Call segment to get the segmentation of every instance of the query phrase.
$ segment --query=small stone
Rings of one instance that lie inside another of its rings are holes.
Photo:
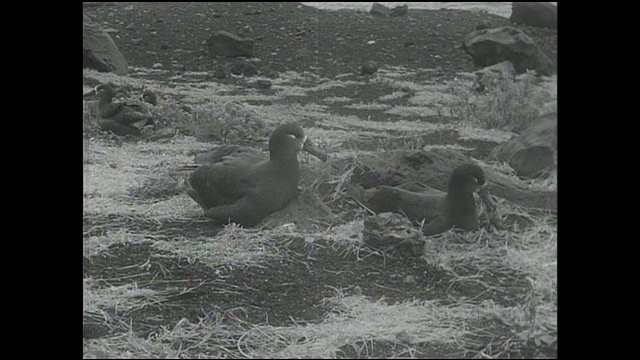
[[[368,61],[360,67],[360,75],[370,75],[378,71],[379,66],[378,65],[375,61]]]
[[[152,65],[152,68],[155,69],[159,69],[163,67],[164,66],[160,63],[156,63]]]
[[[256,80],[255,85],[256,88],[261,89],[269,89],[272,85],[271,81],[259,79],[260,80]]]
[[[368,45],[372,45],[376,43],[374,40],[371,40],[367,42]]]
[[[363,292],[362,288],[358,285],[356,285],[353,289],[353,294],[356,295],[362,295],[363,293]]]

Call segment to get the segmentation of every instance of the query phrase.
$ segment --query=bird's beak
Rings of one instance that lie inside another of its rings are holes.
[[[96,95],[96,92],[94,87],[93,89],[92,89],[88,92],[84,94],[83,93],[83,98],[85,98]]]
[[[327,162],[328,156],[326,152],[321,150],[307,138],[303,146],[303,150],[306,151],[311,154],[318,158],[323,162]]]
[[[481,200],[486,207],[489,211],[490,212],[494,212],[496,208],[491,199],[491,195],[490,195],[486,186],[483,186],[478,192],[478,194]]]

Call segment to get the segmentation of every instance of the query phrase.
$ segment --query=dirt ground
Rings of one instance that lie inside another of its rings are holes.
[[[372,60],[387,66],[401,66],[411,69],[438,69],[437,76],[448,79],[460,71],[472,71],[473,61],[461,47],[464,37],[473,31],[480,21],[487,21],[494,26],[509,25],[508,19],[496,15],[458,10],[445,10],[435,11],[410,9],[406,16],[385,18],[373,17],[365,13],[347,10],[326,12],[294,2],[290,3],[136,3],[127,3],[106,3],[102,6],[85,7],[85,12],[106,28],[113,29],[112,38],[131,66],[148,67],[161,63],[164,69],[179,72],[186,70],[195,71],[212,71],[217,64],[224,61],[210,58],[203,43],[215,31],[227,31],[242,37],[254,39],[261,66],[282,72],[288,70],[301,72],[310,71],[326,78],[352,72],[367,61]],[[550,58],[557,62],[557,30],[537,28],[517,25],[529,34]],[[368,41],[376,41],[370,46]]]
[[[555,306],[548,295],[540,295],[525,266],[507,266],[516,249],[526,253],[537,247],[532,237],[555,240],[556,218],[545,216],[537,229],[518,229],[514,232],[483,230],[470,234],[452,233],[431,239],[427,246],[439,253],[439,260],[394,258],[359,246],[357,238],[365,212],[339,189],[339,179],[345,168],[327,169],[304,158],[300,197],[257,229],[214,226],[200,215],[199,209],[180,192],[178,184],[185,175],[167,174],[164,169],[189,160],[194,149],[203,150],[211,146],[184,133],[158,140],[112,136],[88,127],[85,132],[85,207],[83,222],[84,246],[97,248],[83,257],[83,276],[104,289],[130,286],[163,295],[123,310],[111,305],[100,309],[106,317],[84,316],[83,329],[84,340],[112,339],[129,332],[142,339],[153,339],[187,321],[193,324],[213,323],[242,331],[257,326],[289,327],[319,325],[341,309],[330,298],[337,296],[361,296],[390,305],[431,300],[444,307],[469,303],[485,308],[525,310],[536,296]],[[323,12],[297,3],[246,3],[239,9],[237,3],[108,3],[83,9],[102,26],[115,30],[110,34],[132,67],[149,68],[160,62],[164,72],[143,72],[126,80],[136,84],[143,82],[172,94],[189,85],[192,92],[181,99],[195,110],[199,105],[188,101],[200,82],[212,81],[208,74],[189,75],[189,71],[210,71],[224,60],[208,58],[202,43],[213,30],[224,30],[256,39],[261,68],[307,74],[295,79],[288,79],[269,90],[249,90],[235,87],[216,93],[223,101],[239,99],[260,114],[269,128],[293,116],[335,158],[354,151],[372,151],[430,146],[458,146],[471,158],[482,161],[499,141],[470,135],[441,114],[424,111],[409,116],[415,94],[421,91],[395,82],[434,84],[473,70],[472,60],[460,47],[463,38],[483,19],[500,26],[509,20],[488,14],[452,10],[426,11],[410,9],[406,17],[377,18],[354,11]],[[451,358],[484,356],[503,358],[557,357],[555,345],[532,341],[513,340],[526,329],[494,318],[480,316],[463,325],[469,331],[460,347],[451,343],[423,342],[411,343],[412,358]],[[338,358],[382,358],[399,355],[398,342],[381,337],[343,345],[332,355]],[[556,60],[557,38],[556,30],[525,28],[552,58]],[[349,75],[367,60],[375,60],[386,68],[386,81]],[[242,243],[235,254],[228,254],[214,242]],[[243,357],[243,353],[229,347],[216,355],[225,358]],[[190,253],[193,242],[223,250]],[[223,84],[245,85],[250,80],[233,78],[216,81]],[[259,252],[259,261],[229,260],[239,256],[250,256]],[[200,346],[191,339],[180,342],[180,349]],[[383,103],[386,111],[359,104]],[[254,146],[264,148],[265,138]],[[85,357],[100,356],[85,351]]]

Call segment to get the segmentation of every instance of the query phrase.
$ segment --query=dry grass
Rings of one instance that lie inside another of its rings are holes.
[[[535,73],[531,71],[516,77],[515,82],[512,77],[493,72],[486,73],[484,77],[485,90],[481,93],[474,92],[474,87],[478,85],[469,81],[459,80],[452,90],[456,100],[450,106],[450,113],[456,118],[465,120],[484,128],[491,129],[498,129],[519,132],[530,126],[538,117],[543,106],[552,99],[552,95],[545,88],[537,86],[540,81],[536,78]]]

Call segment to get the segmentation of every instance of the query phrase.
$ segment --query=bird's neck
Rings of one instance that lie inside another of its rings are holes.
[[[475,199],[472,193],[466,192],[452,192],[447,194],[448,200],[449,198],[449,203],[453,205],[455,212],[461,214],[468,214],[475,213],[476,209]]]
[[[270,162],[277,168],[282,169],[282,171],[299,171],[299,163],[297,158],[297,154],[294,154],[290,156],[285,156],[271,157]]]
[[[112,103],[112,97],[104,96],[99,98],[99,105],[102,106],[108,105]]]

